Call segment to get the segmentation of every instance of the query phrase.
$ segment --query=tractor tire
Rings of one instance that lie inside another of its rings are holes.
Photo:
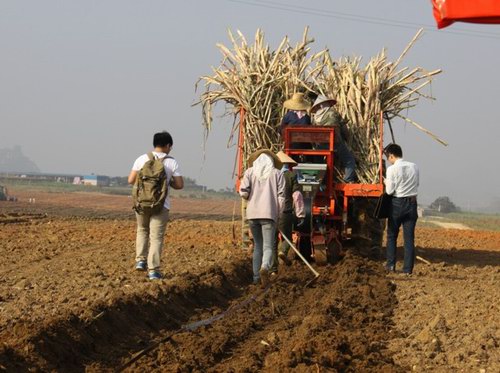
[[[350,212],[350,224],[352,228],[352,236],[354,239],[355,245],[361,252],[361,253],[374,259],[378,259],[381,254],[382,242],[385,226],[385,220],[378,219],[373,216],[377,202],[377,198],[369,198],[359,197],[353,199],[352,208]]]

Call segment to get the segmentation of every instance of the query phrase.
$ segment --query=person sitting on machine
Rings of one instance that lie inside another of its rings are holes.
[[[312,124],[318,126],[333,126],[335,131],[334,138],[334,154],[339,158],[341,165],[345,168],[344,179],[346,183],[354,183],[356,180],[356,176],[355,172],[356,162],[354,156],[346,144],[345,139],[348,135],[344,120],[341,117],[333,108],[336,102],[336,100],[327,97],[323,95],[319,95],[311,108],[312,120]]]
[[[311,125],[311,119],[308,113],[311,106],[309,102],[305,98],[303,93],[294,93],[291,99],[286,100],[284,103],[284,108],[289,109],[285,115],[282,119],[280,126],[280,133],[284,136],[284,128],[288,126],[304,126]]]
[[[284,129],[289,126],[293,127],[306,126],[311,125],[311,119],[308,113],[311,106],[304,96],[304,93],[294,93],[291,99],[289,99],[284,102],[284,106],[288,111],[283,118],[280,125],[280,132],[283,139],[284,137]],[[290,143],[291,148],[296,149],[311,149],[311,144],[299,142]],[[297,159],[300,157],[292,157],[302,163],[305,159]]]

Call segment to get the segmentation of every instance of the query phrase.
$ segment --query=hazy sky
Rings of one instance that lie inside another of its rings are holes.
[[[226,149],[231,121],[216,118],[203,161],[203,135],[200,106],[190,107],[199,98],[193,87],[199,76],[207,74],[221,61],[216,42],[228,44],[227,29],[240,29],[250,40],[258,27],[263,29],[273,47],[287,34],[293,42],[300,40],[305,25],[309,25],[317,49],[328,46],[334,56],[353,55],[372,56],[385,46],[391,58],[396,58],[421,25],[427,31],[401,65],[443,70],[431,86],[436,102],[421,101],[408,115],[449,142],[450,146],[444,147],[410,125],[394,122],[397,141],[403,146],[406,159],[416,162],[421,170],[420,201],[429,202],[444,194],[462,206],[476,208],[500,199],[499,147],[500,143],[500,26],[456,24],[442,31],[435,29],[430,1],[371,0],[313,1],[235,1],[223,0],[201,1],[75,0],[45,1],[1,0],[0,5],[0,148],[21,145],[25,154],[44,172],[127,175],[136,157],[150,149],[153,132],[169,130],[174,138],[173,154],[181,165],[184,174],[214,188],[231,187],[235,148]],[[308,8],[304,14],[279,8],[283,4]],[[459,33],[459,29],[484,32],[479,37]]]

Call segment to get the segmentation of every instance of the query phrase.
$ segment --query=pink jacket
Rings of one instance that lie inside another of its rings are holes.
[[[283,211],[285,199],[285,180],[281,172],[277,169],[273,169],[269,177],[264,180],[259,180],[253,173],[253,168],[251,167],[245,171],[240,187],[239,193],[241,197],[248,200],[246,215],[246,219],[270,219],[277,222],[280,214]]]

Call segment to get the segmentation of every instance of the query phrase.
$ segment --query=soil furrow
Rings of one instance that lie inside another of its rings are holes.
[[[177,334],[157,349],[134,364],[127,371],[231,372],[238,371],[318,371],[399,371],[387,349],[394,299],[394,288],[386,279],[379,264],[354,255],[349,255],[343,262],[335,266],[324,267],[319,281],[311,288],[303,288],[308,279],[308,272],[303,266],[295,265],[273,283],[269,291],[247,307],[193,333],[185,332]],[[251,287],[250,293],[260,290]]]

